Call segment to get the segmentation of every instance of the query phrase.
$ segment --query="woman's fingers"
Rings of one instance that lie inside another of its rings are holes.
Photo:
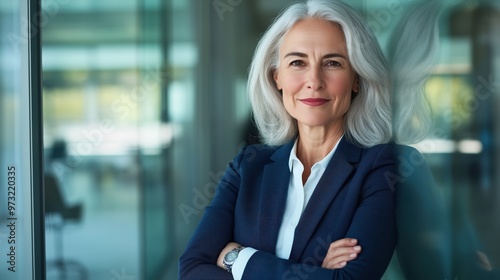
[[[332,269],[336,269],[344,267],[348,262],[356,258],[361,251],[361,246],[357,245],[357,240],[350,238],[344,238],[331,243],[322,265],[323,268]]]

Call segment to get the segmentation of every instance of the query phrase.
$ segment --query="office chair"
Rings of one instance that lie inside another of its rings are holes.
[[[64,199],[56,177],[51,174],[45,174],[44,178],[45,198],[45,210],[46,220],[46,224],[53,228],[54,232],[55,255],[56,255],[55,259],[47,262],[47,273],[51,268],[56,269],[59,273],[59,279],[88,279],[88,273],[86,268],[78,262],[73,260],[65,260],[63,256],[63,227],[68,222],[80,222],[82,217],[82,204],[67,205]]]

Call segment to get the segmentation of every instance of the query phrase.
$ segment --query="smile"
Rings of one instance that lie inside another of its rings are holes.
[[[304,99],[300,99],[298,100],[305,104],[311,106],[320,106],[330,101],[329,99],[317,98],[306,98]]]

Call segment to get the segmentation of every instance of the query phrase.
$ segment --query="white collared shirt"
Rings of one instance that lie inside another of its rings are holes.
[[[311,172],[304,186],[302,183],[302,174],[305,168],[296,155],[297,139],[290,153],[289,162],[289,168],[291,173],[286,204],[283,218],[278,235],[275,253],[277,257],[284,259],[288,259],[290,255],[294,239],[295,229],[305,208],[317,185],[339,144],[341,137],[337,142],[332,150],[321,160],[313,165],[311,169]],[[247,247],[240,252],[232,268],[233,279],[237,280],[241,279],[246,265],[251,256],[257,251],[253,248]]]

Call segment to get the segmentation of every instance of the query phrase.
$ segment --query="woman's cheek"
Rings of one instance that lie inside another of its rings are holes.
[[[297,75],[293,76],[291,76],[287,79],[286,80],[286,84],[285,82],[284,89],[285,87],[287,88],[289,93],[293,94],[301,89],[300,88],[300,87],[302,83],[301,81],[301,77]]]

